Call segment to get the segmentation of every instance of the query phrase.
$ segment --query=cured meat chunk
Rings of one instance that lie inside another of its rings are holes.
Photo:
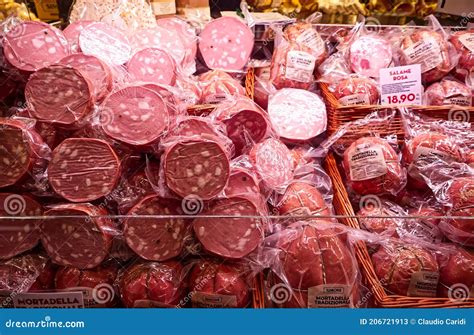
[[[79,43],[79,37],[84,28],[93,23],[94,23],[94,21],[84,20],[80,20],[82,21],[77,21],[70,24],[63,30],[63,33],[68,42],[70,49],[71,53],[77,53],[81,51]]]
[[[150,47],[168,51],[172,57],[173,57],[177,64],[182,64],[186,54],[186,50],[181,39],[166,29],[159,26],[157,27],[142,29],[136,32],[133,37],[132,42],[133,46],[133,50],[137,51]]]
[[[127,65],[128,71],[135,81],[140,81],[168,85],[174,85],[176,78],[176,68],[173,60],[167,52],[157,48],[146,48],[136,52]]]
[[[374,35],[365,35],[355,40],[350,47],[350,64],[353,71],[364,76],[378,78],[380,69],[389,67],[392,61],[393,54],[391,45],[389,41],[382,37]]]

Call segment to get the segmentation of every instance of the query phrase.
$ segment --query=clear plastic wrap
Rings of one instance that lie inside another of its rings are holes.
[[[201,98],[201,102],[204,104],[216,104],[224,102],[228,99],[235,99],[239,96],[245,96],[245,89],[238,81],[228,74],[220,70],[213,70],[204,73],[199,76],[199,83],[202,89]]]
[[[440,269],[440,274],[438,290],[438,296],[457,300],[461,300],[474,297],[474,254],[471,250],[453,246],[449,252],[437,256]]]
[[[459,54],[459,62],[457,68],[455,69],[455,73],[458,78],[464,81],[474,67],[474,42],[473,44],[474,29],[468,29],[451,33],[450,42],[452,43]]]
[[[472,91],[470,87],[458,81],[451,78],[446,77],[439,82],[434,83],[429,86],[425,91],[424,102],[425,105],[438,106],[449,105],[468,106],[468,107],[472,106]]]
[[[374,105],[379,103],[380,95],[378,84],[375,80],[358,75],[350,75],[350,76],[338,81],[330,86],[330,89],[340,104],[344,106],[359,105]]]

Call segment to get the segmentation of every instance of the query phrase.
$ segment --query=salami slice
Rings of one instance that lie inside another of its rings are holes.
[[[81,53],[70,55],[62,59],[59,64],[73,67],[81,72],[83,76],[89,80],[95,101],[100,101],[111,91],[113,82],[111,70],[106,64],[96,57],[85,55]]]
[[[202,200],[207,200],[216,196],[223,190],[227,183],[229,176],[229,159],[226,152],[220,143],[210,140],[199,140],[190,139],[171,144],[167,149],[163,157],[165,182],[170,189],[181,197],[187,197],[192,196],[197,197]]]
[[[31,75],[26,85],[25,92],[25,97],[28,104],[31,115],[41,121],[53,123],[65,126],[71,126],[80,121],[91,111],[93,103],[92,90],[88,81],[82,73],[78,70],[67,66],[59,65],[52,65],[38,71]]]
[[[219,69],[231,71],[235,71],[243,69],[249,60],[254,44],[254,35],[248,26],[240,19],[229,17],[221,17],[208,23],[200,35],[199,50],[207,66],[211,69]]]
[[[68,42],[70,49],[71,53],[76,53],[81,52],[80,46],[79,43],[79,37],[84,28],[93,23],[94,23],[94,21],[86,20],[80,20],[82,21],[77,21],[70,24],[63,30],[63,33]]]
[[[263,230],[262,225],[258,217],[259,213],[256,207],[251,201],[241,197],[232,197],[225,199],[219,199],[212,204],[209,210],[203,213],[204,216],[234,216],[231,218],[199,218],[195,219],[193,226],[196,236],[206,250],[219,256],[234,259],[239,259],[246,256],[256,249],[259,244],[263,241]],[[250,216],[256,216],[255,218]]]
[[[174,85],[176,78],[176,68],[173,59],[166,51],[156,48],[146,48],[136,52],[127,65],[128,71],[134,80],[139,81],[168,85]]]
[[[151,195],[144,198],[127,214],[134,217],[127,218],[124,222],[124,236],[127,243],[130,248],[141,257],[147,260],[160,261],[171,259],[179,255],[183,251],[185,237],[188,225],[185,219],[175,218],[141,218],[140,215],[184,215],[181,206],[181,202],[177,200],[161,198],[155,195]]]
[[[94,56],[105,62],[115,65],[121,65],[125,63],[130,59],[131,53],[131,45],[126,35],[121,31],[114,27],[102,22],[95,22],[85,27],[80,34],[79,39],[80,48],[84,54]]]
[[[250,200],[262,211],[266,211],[266,206],[264,198],[262,197],[258,179],[254,173],[248,169],[241,167],[232,167],[228,183],[224,190],[224,194],[228,197],[239,196],[243,196]]]
[[[241,154],[245,149],[252,145],[261,141],[267,134],[269,130],[269,123],[263,111],[249,99],[242,98],[228,105],[224,105],[223,108],[218,109],[213,115],[216,119],[222,122],[226,127],[228,136],[232,141],[235,147],[235,151],[237,156]]]
[[[147,83],[142,86],[151,90],[156,93],[162,97],[167,106],[170,117],[171,120],[181,114],[185,114],[186,110],[186,106],[180,100],[180,91],[176,91],[173,87],[166,85],[154,83]]]
[[[268,112],[270,120],[276,132],[282,139],[294,142],[308,141],[326,131],[327,121],[326,107],[322,99],[317,95],[305,90],[288,88],[280,90],[270,98],[268,106]]]
[[[169,123],[169,113],[165,103],[161,97],[153,91],[143,86],[130,86],[115,92],[107,97],[100,107],[100,120],[102,128],[107,135],[116,140],[134,146],[146,146],[157,142],[167,128]]]
[[[120,162],[115,152],[107,142],[98,139],[82,138],[69,138],[62,142],[53,152],[51,161],[48,167],[48,179],[55,192],[64,198],[72,202],[86,202],[95,200],[107,195],[114,189],[118,182],[120,174]]]
[[[5,37],[3,45],[4,54],[9,63],[20,70],[25,71],[32,72],[53,64],[63,58],[69,53],[67,41],[62,32],[48,24],[35,21],[25,21],[9,31]]]
[[[389,67],[392,61],[393,55],[391,44],[390,42],[382,37],[374,35],[367,35],[359,38],[352,43],[350,47],[350,64],[353,71],[364,76],[378,78],[380,69]]]
[[[110,219],[105,217],[107,214],[105,210],[102,210],[90,204],[63,204],[54,206],[45,212],[45,216],[50,216],[42,222],[42,234],[41,239],[43,246],[54,263],[64,266],[70,266],[82,269],[89,269],[98,266],[105,258],[108,254],[112,243],[112,223]],[[63,218],[66,215],[67,219]]]
[[[0,259],[9,259],[33,248],[38,244],[40,237],[40,220],[0,219]],[[32,198],[26,195],[22,195],[9,193],[0,193],[0,216],[8,217],[9,216],[15,217],[30,216],[41,216],[43,212],[42,206]]]
[[[177,64],[182,64],[186,54],[186,50],[180,38],[166,29],[162,27],[156,27],[150,28],[142,29],[136,32],[132,41],[133,49],[137,51],[146,48],[152,47],[161,49],[169,51],[172,57],[173,57]]]
[[[26,177],[32,171],[35,166],[41,165],[45,146],[43,141],[38,133],[33,129],[21,121],[8,119],[0,118],[0,188],[14,185]]]
[[[282,187],[286,187],[293,177],[293,158],[290,150],[281,142],[275,139],[268,139],[263,142],[255,145],[251,150],[250,155],[255,165],[257,172],[264,184],[264,186],[270,189],[276,189]]]

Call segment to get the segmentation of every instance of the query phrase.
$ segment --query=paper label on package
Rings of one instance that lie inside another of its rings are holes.
[[[145,300],[136,300],[133,305],[134,308],[175,308],[175,306],[174,306],[156,301],[151,300],[147,300],[143,299]]]
[[[384,157],[382,148],[378,145],[368,143],[370,144],[363,144],[358,146],[350,153],[349,160],[350,177],[351,181],[362,181],[380,177],[387,174],[388,168]]]
[[[43,292],[39,293],[22,293],[12,296],[13,306],[16,308],[85,308],[83,292]]]
[[[418,226],[416,227],[418,228],[415,235],[422,238],[426,238],[427,239],[433,243],[438,243],[442,241],[443,237],[443,235],[438,227],[429,222],[425,219],[421,218],[422,219],[417,219]]]
[[[327,308],[346,307],[344,308],[352,307],[351,287],[347,285],[335,284],[327,284],[308,288],[308,308]]]
[[[152,0],[151,3],[153,14],[157,16],[162,15],[176,14],[176,5],[174,0],[173,1],[167,0]]]
[[[364,105],[369,105],[370,103],[370,99],[368,94],[354,94],[346,96],[345,96],[339,99],[339,101],[343,106]]]
[[[287,64],[285,77],[290,80],[293,80],[306,83],[312,81],[313,77],[313,72],[315,67],[316,59],[315,57],[305,52],[293,50],[287,53]]]
[[[227,295],[213,294],[198,292],[193,293],[191,300],[193,307],[202,308],[228,308],[237,307],[237,296]]]
[[[314,29],[308,29],[298,36],[296,40],[297,43],[304,45],[317,52],[318,56],[322,54],[325,50],[325,47],[324,42],[321,37],[319,33]]]
[[[436,297],[437,293],[437,289],[439,277],[439,272],[420,271],[412,274],[408,291],[407,296],[426,297]]]
[[[397,67],[380,69],[379,76],[381,96],[381,105],[422,105],[422,99],[423,87],[421,77],[421,68],[420,64],[413,64],[415,65],[401,66]]]
[[[219,103],[227,99],[228,97],[229,96],[223,93],[215,93],[217,94],[212,94],[205,97],[204,102],[206,104],[214,104]]]
[[[472,98],[471,97],[463,96],[454,96],[456,97],[451,97],[444,99],[443,103],[447,105],[470,106],[471,106],[472,100]]]
[[[470,52],[474,53],[474,33],[466,33],[459,36],[460,43],[461,42]]]
[[[415,43],[404,50],[404,52],[409,61],[410,64],[421,64],[421,72],[424,73],[436,67],[443,62],[442,55],[438,42],[433,38],[427,38]]]

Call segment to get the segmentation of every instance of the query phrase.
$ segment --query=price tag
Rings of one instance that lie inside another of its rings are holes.
[[[421,68],[420,64],[416,64],[412,65],[380,69],[380,71],[381,105],[422,105],[422,97],[423,87],[421,81]]]

